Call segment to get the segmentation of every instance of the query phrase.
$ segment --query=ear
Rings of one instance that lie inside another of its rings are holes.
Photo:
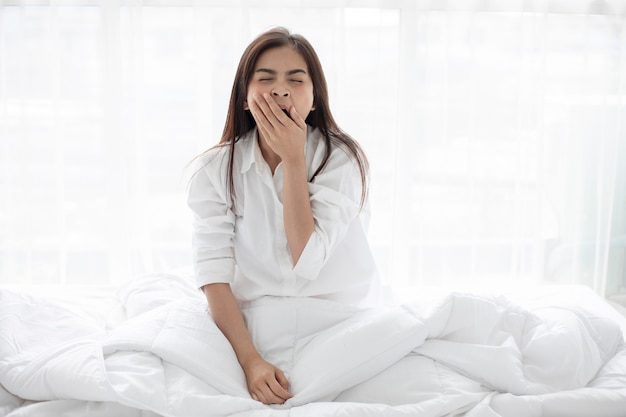
[[[247,100],[244,101],[244,107],[243,105],[244,110],[249,110],[249,106],[248,105]]]

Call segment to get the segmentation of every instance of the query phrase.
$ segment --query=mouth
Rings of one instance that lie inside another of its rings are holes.
[[[289,109],[286,105],[280,104],[280,109],[284,112],[287,117],[291,118],[290,114]]]

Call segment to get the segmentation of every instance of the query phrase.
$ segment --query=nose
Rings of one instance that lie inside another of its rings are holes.
[[[289,91],[283,87],[281,86],[277,86],[272,89],[272,95],[275,97],[289,97]]]

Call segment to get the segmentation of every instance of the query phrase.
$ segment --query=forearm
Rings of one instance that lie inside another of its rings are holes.
[[[218,327],[230,342],[236,354],[238,360],[244,369],[249,362],[260,357],[259,353],[254,346],[244,320],[243,315],[229,285],[225,283],[218,283],[214,284],[205,285],[202,289],[207,299],[213,319]]]
[[[289,382],[282,371],[264,360],[256,350],[246,326],[243,315],[229,285],[224,283],[207,284],[202,288],[210,307],[211,313],[216,324],[230,342],[236,354],[238,360],[246,376],[248,388],[252,398],[267,404],[281,404],[293,396],[289,391]]]
[[[304,158],[298,158],[293,161],[283,161],[284,165],[283,211],[283,218],[288,246],[291,254],[293,265],[297,263],[315,227],[308,190],[308,182],[306,174],[306,167]]]

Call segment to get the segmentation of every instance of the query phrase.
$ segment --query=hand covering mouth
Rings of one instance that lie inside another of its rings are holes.
[[[280,104],[279,106],[284,113],[289,117],[290,117],[289,109],[288,106]]]

